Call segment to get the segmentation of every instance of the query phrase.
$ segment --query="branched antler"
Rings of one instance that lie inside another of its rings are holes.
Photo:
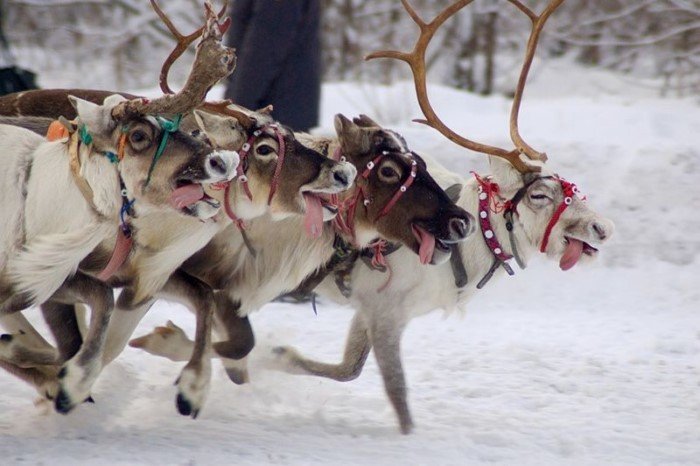
[[[153,9],[177,41],[176,46],[166,59],[161,69],[159,79],[161,90],[166,94],[174,94],[168,83],[168,78],[169,72],[173,64],[187,49],[195,40],[201,36],[206,26],[201,27],[192,33],[186,36],[179,32],[171,20],[163,11],[155,0],[150,0]],[[231,22],[230,18],[223,19],[227,8],[227,1],[217,15],[218,20],[224,20],[220,27],[222,36],[226,32]],[[206,3],[207,14],[209,14],[211,7],[210,3]]]
[[[231,107],[232,103],[229,99],[217,102],[205,102],[198,108],[214,113],[230,116],[236,119],[246,130],[250,130],[254,128],[256,124],[255,120],[244,112]]]
[[[206,22],[201,31],[201,41],[198,43],[194,61],[187,80],[183,88],[176,94],[169,94],[153,100],[137,99],[126,101],[113,109],[112,114],[114,118],[119,119],[128,114],[177,114],[189,112],[204,101],[207,93],[212,86],[230,74],[235,67],[236,59],[233,49],[227,47],[222,44],[222,38],[228,26],[228,18],[221,23],[218,16],[213,10],[210,4],[206,1],[205,6]],[[151,0],[154,7],[158,9],[155,0]],[[166,63],[175,55],[171,54]],[[193,36],[186,36],[187,41]]]
[[[537,167],[523,162],[520,157],[521,152],[533,160],[546,161],[546,155],[536,151],[523,140],[519,133],[518,126],[519,109],[525,84],[542,28],[549,17],[565,0],[552,0],[541,14],[537,15],[518,0],[508,0],[532,21],[532,28],[523,65],[511,109],[510,126],[511,138],[516,148],[509,150],[476,142],[459,135],[444,124],[433,109],[428,97],[425,58],[426,50],[435,33],[444,22],[474,0],[459,0],[442,10],[431,22],[427,23],[421,18],[407,0],[401,0],[404,7],[411,18],[420,27],[420,34],[413,49],[410,53],[391,50],[378,51],[368,55],[365,59],[386,58],[398,59],[405,62],[411,67],[418,101],[425,118],[416,121],[432,127],[452,141],[461,146],[476,151],[504,158],[521,172],[536,171]]]

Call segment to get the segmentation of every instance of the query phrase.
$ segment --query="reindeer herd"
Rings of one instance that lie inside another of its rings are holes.
[[[220,358],[230,379],[238,385],[250,381],[245,359],[256,343],[248,315],[276,297],[301,287],[356,308],[340,364],[328,364],[305,357],[289,346],[273,349],[283,370],[347,381],[358,377],[372,348],[403,434],[413,429],[400,353],[401,334],[412,318],[439,309],[453,309],[465,303],[491,280],[524,265],[538,250],[566,270],[597,253],[596,247],[612,235],[613,223],[594,212],[578,194],[576,186],[548,169],[545,154],[532,149],[518,133],[518,112],[527,75],[543,25],[564,0],[552,0],[539,15],[517,0],[506,0],[532,20],[532,30],[511,111],[511,150],[477,143],[454,132],[441,121],[428,100],[424,53],[437,28],[472,0],[458,0],[427,23],[403,0],[403,6],[421,30],[413,52],[381,51],[367,57],[405,60],[412,70],[424,122],[458,145],[491,156],[491,173],[454,176],[429,157],[415,154],[399,134],[362,115],[352,119],[336,115],[334,139],[295,133],[274,120],[270,108],[249,110],[228,102],[206,102],[207,90],[235,70],[235,52],[220,43],[229,23],[205,4],[206,25],[187,37],[179,33],[153,0],[151,5],[179,41],[160,73],[163,96],[151,100],[123,93],[77,89],[36,90],[0,98],[0,245],[0,323],[7,333],[0,336],[0,367],[30,384],[62,414],[87,401],[102,368],[116,358],[127,344],[175,361],[188,361],[177,380],[176,407],[181,414],[196,417],[205,403],[211,377],[211,358]],[[172,322],[134,340],[133,331],[157,298],[181,302],[197,316],[194,341]],[[191,72],[182,90],[172,93],[166,79],[171,65],[194,40],[199,40]],[[39,306],[53,339],[52,345],[21,313],[31,306]],[[84,323],[85,308],[90,310],[89,326]]]

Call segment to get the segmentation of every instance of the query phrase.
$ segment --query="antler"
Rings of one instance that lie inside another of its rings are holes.
[[[166,94],[174,94],[167,81],[168,75],[173,63],[180,57],[195,40],[201,36],[206,26],[202,26],[191,34],[186,36],[179,32],[170,19],[163,11],[155,0],[150,0],[152,7],[168,29],[177,40],[177,44],[173,50],[166,59],[161,69],[159,78],[161,90]],[[222,36],[231,24],[231,19],[227,17],[220,26]],[[217,20],[222,20],[225,14],[227,7],[227,2],[224,2],[223,7],[217,15]],[[212,8],[208,1],[205,5],[208,14]]]
[[[256,120],[242,111],[231,108],[232,103],[229,99],[217,102],[204,102],[199,108],[206,110],[210,112],[230,116],[238,120],[239,123],[247,130],[251,130],[256,124]]]
[[[523,153],[532,160],[546,161],[546,154],[536,151],[523,140],[519,133],[518,126],[519,109],[525,84],[542,28],[549,17],[565,0],[552,0],[540,15],[535,14],[518,0],[507,0],[529,17],[532,22],[532,28],[528,43],[523,65],[515,93],[510,118],[510,130],[511,138],[516,148],[509,150],[476,142],[459,135],[444,124],[432,107],[428,98],[425,59],[426,50],[435,33],[444,22],[474,0],[459,0],[442,10],[430,23],[426,23],[406,0],[401,0],[404,7],[411,18],[420,27],[420,34],[413,49],[410,53],[391,50],[376,51],[368,55],[365,59],[386,58],[398,59],[405,62],[411,67],[418,101],[425,118],[416,121],[432,127],[449,139],[462,147],[506,159],[517,169],[522,172],[538,171],[538,167],[527,164],[521,160],[520,154]]]
[[[135,99],[121,103],[112,110],[113,117],[117,119],[121,118],[128,114],[175,114],[186,113],[203,102],[209,89],[220,80],[229,75],[235,67],[236,59],[233,49],[226,47],[222,44],[223,35],[227,27],[227,19],[221,24],[218,17],[214,12],[208,0],[205,4],[206,24],[202,27],[201,40],[197,46],[195,59],[184,87],[176,94],[170,94],[150,101],[146,99]],[[154,5],[155,1],[151,0]]]

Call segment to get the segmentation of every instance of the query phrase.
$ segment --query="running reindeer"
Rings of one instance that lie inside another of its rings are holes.
[[[461,0],[446,8],[430,23],[424,22],[407,2],[403,0],[404,7],[422,31],[413,53],[375,52],[367,58],[396,58],[407,62],[412,68],[419,102],[428,124],[462,147],[490,155],[492,175],[478,175],[454,185],[454,175],[428,159],[430,171],[457,200],[457,204],[479,218],[479,232],[454,247],[450,263],[435,267],[416,267],[416,257],[403,247],[385,258],[393,272],[393,278],[382,292],[376,286],[385,279],[380,271],[370,269],[358,260],[352,267],[351,283],[352,293],[347,300],[339,291],[334,276],[327,276],[316,292],[343,303],[351,303],[357,310],[350,327],[342,362],[338,364],[323,363],[304,357],[292,347],[277,347],[275,351],[284,370],[292,373],[321,376],[340,381],[349,381],[358,378],[370,351],[373,347],[388,396],[397,414],[402,434],[411,433],[413,422],[408,405],[406,384],[400,353],[401,336],[409,320],[437,309],[455,309],[463,305],[490,280],[507,273],[512,275],[511,258],[523,269],[530,257],[538,251],[558,262],[562,270],[568,270],[584,259],[593,259],[598,251],[593,245],[604,243],[615,230],[612,222],[593,211],[577,194],[575,185],[549,171],[545,164],[546,154],[537,152],[524,141],[518,130],[518,112],[528,72],[541,30],[549,17],[564,0],[554,0],[538,15],[517,0],[508,0],[532,20],[532,30],[510,114],[510,131],[515,149],[510,150],[477,143],[458,135],[441,122],[428,100],[424,60],[426,47],[436,30],[449,18],[471,1]],[[149,352],[170,357],[178,348],[190,346],[185,333],[170,323],[138,341]]]
[[[157,241],[162,232],[171,230],[180,241],[196,242],[196,248],[169,247],[169,255],[152,256],[143,261],[148,267],[135,267],[133,262],[146,252],[135,250],[126,264],[107,283],[114,286],[132,285],[123,292],[117,305],[118,313],[110,324],[106,338],[108,345],[102,363],[110,362],[125,345],[132,330],[124,330],[124,321],[133,322],[136,315],[140,319],[153,302],[156,294],[183,301],[198,313],[198,344],[178,381],[177,406],[182,414],[196,416],[207,393],[210,369],[209,358],[202,357],[208,351],[212,309],[214,300],[212,288],[183,272],[172,273],[188,255],[200,248],[227,225],[226,215],[240,228],[242,220],[270,211],[279,216],[305,213],[318,223],[315,227],[319,232],[324,215],[319,196],[334,194],[346,189],[352,184],[356,171],[349,163],[330,160],[298,143],[289,129],[275,123],[267,111],[251,112],[222,102],[214,104],[206,103],[183,119],[183,125],[199,123],[204,134],[216,147],[240,150],[241,164],[237,173],[239,184],[225,183],[221,191],[206,189],[208,200],[218,206],[223,204],[225,213],[219,214],[211,224],[185,223],[181,219],[158,217],[157,230],[147,230],[146,240]],[[66,359],[75,353],[81,342],[75,319],[70,316],[73,311],[72,302],[48,302],[42,309],[59,345],[59,359]],[[164,92],[171,92],[167,82],[167,69],[188,44],[196,39],[196,33],[189,36],[180,35],[156,4],[152,2],[155,9],[178,38],[178,46],[166,61],[161,74],[161,86]],[[32,335],[34,342],[44,346],[34,354],[55,354],[31,329],[29,323],[18,315],[14,320],[3,319],[3,324],[8,330]],[[18,354],[28,361],[33,358],[22,349],[22,335],[17,335],[4,346],[5,361],[18,362]],[[40,102],[44,92],[51,108],[65,110],[61,101],[66,98],[66,90],[32,92],[31,101]],[[15,368],[13,372],[36,386],[40,385],[36,367]],[[221,134],[217,119],[210,112],[223,113],[227,120],[226,134]],[[107,93],[99,91],[78,90],[83,96],[98,101]],[[18,95],[15,103],[26,102],[29,96]],[[28,119],[22,119],[15,124],[27,124]],[[22,365],[31,366],[30,362],[22,360]],[[29,122],[35,126],[38,120],[34,118]],[[144,237],[144,231],[139,229],[140,239]],[[138,294],[147,285],[147,291]]]
[[[227,182],[235,175],[239,159],[236,152],[217,150],[178,129],[177,120],[168,120],[150,115],[176,115],[188,112],[201,103],[210,87],[232,72],[236,62],[234,52],[220,44],[226,25],[221,24],[208,5],[207,19],[188,80],[181,92],[149,101],[144,99],[127,100],[121,96],[110,96],[100,105],[70,96],[79,119],[58,125],[59,140],[52,142],[16,126],[3,125],[0,129],[3,150],[2,209],[4,218],[12,219],[3,225],[0,288],[0,314],[16,313],[34,303],[40,304],[50,299],[60,303],[85,302],[92,308],[93,316],[85,341],[77,352],[58,372],[53,391],[56,409],[65,413],[89,397],[90,388],[99,374],[106,332],[114,301],[113,290],[105,282],[131,285],[124,296],[136,302],[154,293],[178,264],[170,271],[159,269],[165,279],[155,276],[152,265],[172,262],[173,254],[186,254],[182,260],[202,246],[200,237],[182,237],[177,225],[183,222],[216,232],[212,219],[221,206],[204,193],[203,184]]]
[[[338,139],[300,136],[305,143],[337,158],[344,157],[359,167],[365,167],[358,177],[354,189],[339,196],[333,203],[340,209],[334,223],[325,227],[320,241],[310,242],[300,234],[309,224],[293,218],[276,225],[268,218],[264,217],[252,222],[247,232],[255,248],[262,251],[259,258],[246,251],[231,229],[216,237],[210,244],[184,264],[183,269],[223,290],[217,312],[217,332],[223,340],[214,345],[217,357],[222,357],[229,376],[236,383],[247,382],[248,374],[244,358],[253,347],[254,339],[247,316],[281,294],[294,290],[308,275],[313,273],[341,249],[346,249],[350,243],[367,253],[368,258],[379,268],[383,268],[385,240],[404,245],[424,263],[441,264],[450,258],[452,244],[463,240],[474,231],[474,220],[472,216],[453,204],[427,171],[423,161],[408,149],[402,137],[393,131],[382,128],[364,116],[351,121],[337,114],[335,122]],[[168,355],[173,360],[182,360],[192,347],[187,343]],[[148,337],[131,341],[131,346],[147,348],[150,343]],[[169,331],[160,329],[153,338],[168,337]]]
[[[336,203],[342,207],[340,214],[353,229],[346,231],[346,240],[361,241],[365,244],[381,236],[403,242],[421,256],[421,261],[440,263],[450,256],[449,244],[463,240],[473,229],[473,218],[453,204],[427,173],[423,161],[411,154],[398,134],[369,123],[363,117],[353,122],[339,115],[335,120],[339,140],[304,136],[304,140],[325,153],[344,157],[360,166],[367,167],[354,191],[340,196]],[[237,228],[232,225],[216,236],[210,244],[185,263],[181,270],[189,275],[197,276],[220,291],[216,293],[216,326],[224,340],[216,343],[214,349],[218,355],[226,358],[228,372],[233,381],[242,382],[247,381],[247,373],[232,359],[247,354],[253,343],[246,318],[240,318],[280,294],[293,289],[308,275],[324,264],[334,252],[335,234],[331,226],[324,227],[320,240],[310,241],[302,232],[315,233],[318,214],[301,220],[292,218],[276,223],[268,216],[250,222],[246,231],[257,254],[250,251]],[[117,307],[107,339],[106,361],[116,356],[124,346],[123,337],[127,337],[151,304],[122,313]],[[223,141],[230,136],[231,118],[209,115],[202,117],[209,139]],[[183,346],[173,360],[185,360],[191,355],[194,345]],[[13,355],[0,351],[0,357],[11,359]],[[220,133],[212,128],[222,128]]]

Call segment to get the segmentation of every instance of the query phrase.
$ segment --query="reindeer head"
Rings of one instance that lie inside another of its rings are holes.
[[[366,243],[378,235],[388,240],[403,243],[419,255],[422,263],[439,264],[449,259],[451,249],[448,244],[464,240],[474,230],[474,218],[452,202],[427,171],[423,160],[407,148],[405,140],[397,133],[383,128],[364,115],[351,121],[342,115],[336,115],[335,124],[343,155],[358,168],[361,174],[357,179],[358,192],[363,194],[357,199],[364,204],[356,206],[354,222],[357,239],[360,244]]]
[[[510,163],[494,156],[491,160],[493,180],[499,187],[499,194],[506,199],[512,199],[513,218],[514,226],[525,233],[518,238],[525,237],[528,249],[539,250],[552,259],[559,260],[562,270],[569,270],[581,260],[594,258],[598,251],[593,245],[600,245],[613,235],[614,227],[613,222],[592,210],[583,198],[579,196],[576,186],[551,172],[543,164],[539,173],[520,173]]]
[[[238,187],[228,193],[229,201],[237,215],[243,218],[253,218],[269,211],[275,219],[295,214],[305,214],[307,221],[307,229],[311,236],[318,236],[321,231],[321,223],[334,217],[335,213],[331,206],[322,204],[318,194],[336,194],[351,187],[356,174],[354,166],[346,162],[336,162],[301,144],[290,129],[275,122],[266,111],[254,112],[228,104],[223,115],[195,110],[195,117],[201,129],[215,146],[239,151],[242,157]]]
[[[129,195],[138,201],[139,208],[160,208],[170,205],[185,214],[207,219],[218,211],[218,203],[204,194],[201,184],[226,181],[234,177],[238,162],[238,154],[230,151],[219,151],[181,131],[168,129],[162,120],[138,113],[127,113],[119,117],[114,117],[114,109],[127,101],[121,96],[116,94],[106,98],[103,104],[99,105],[72,96],[68,97],[76,109],[79,122],[92,139],[92,148],[95,152],[118,154],[121,159],[117,166]]]
[[[597,250],[589,243],[597,244],[604,241],[612,234],[613,228],[612,222],[597,215],[588,208],[572,189],[576,187],[557,176],[548,173],[544,166],[547,157],[545,153],[537,151],[527,144],[520,134],[518,126],[519,109],[529,71],[541,33],[546,22],[564,0],[550,0],[541,13],[537,14],[519,0],[507,0],[528,18],[532,25],[519,78],[514,94],[510,117],[510,135],[515,148],[510,150],[476,142],[459,135],[444,124],[437,115],[428,98],[425,59],[426,50],[435,33],[444,22],[473,1],[457,0],[446,7],[430,22],[424,21],[406,0],[400,0],[411,18],[420,27],[420,34],[411,53],[389,50],[371,53],[366,59],[385,58],[397,59],[407,63],[411,69],[419,104],[426,119],[417,121],[432,127],[452,141],[463,147],[492,156],[494,168],[494,181],[499,187],[499,195],[509,199],[510,213],[523,227],[531,245],[540,244],[539,249],[550,257],[559,257],[561,266],[565,271],[576,264],[582,255],[593,256]]]

